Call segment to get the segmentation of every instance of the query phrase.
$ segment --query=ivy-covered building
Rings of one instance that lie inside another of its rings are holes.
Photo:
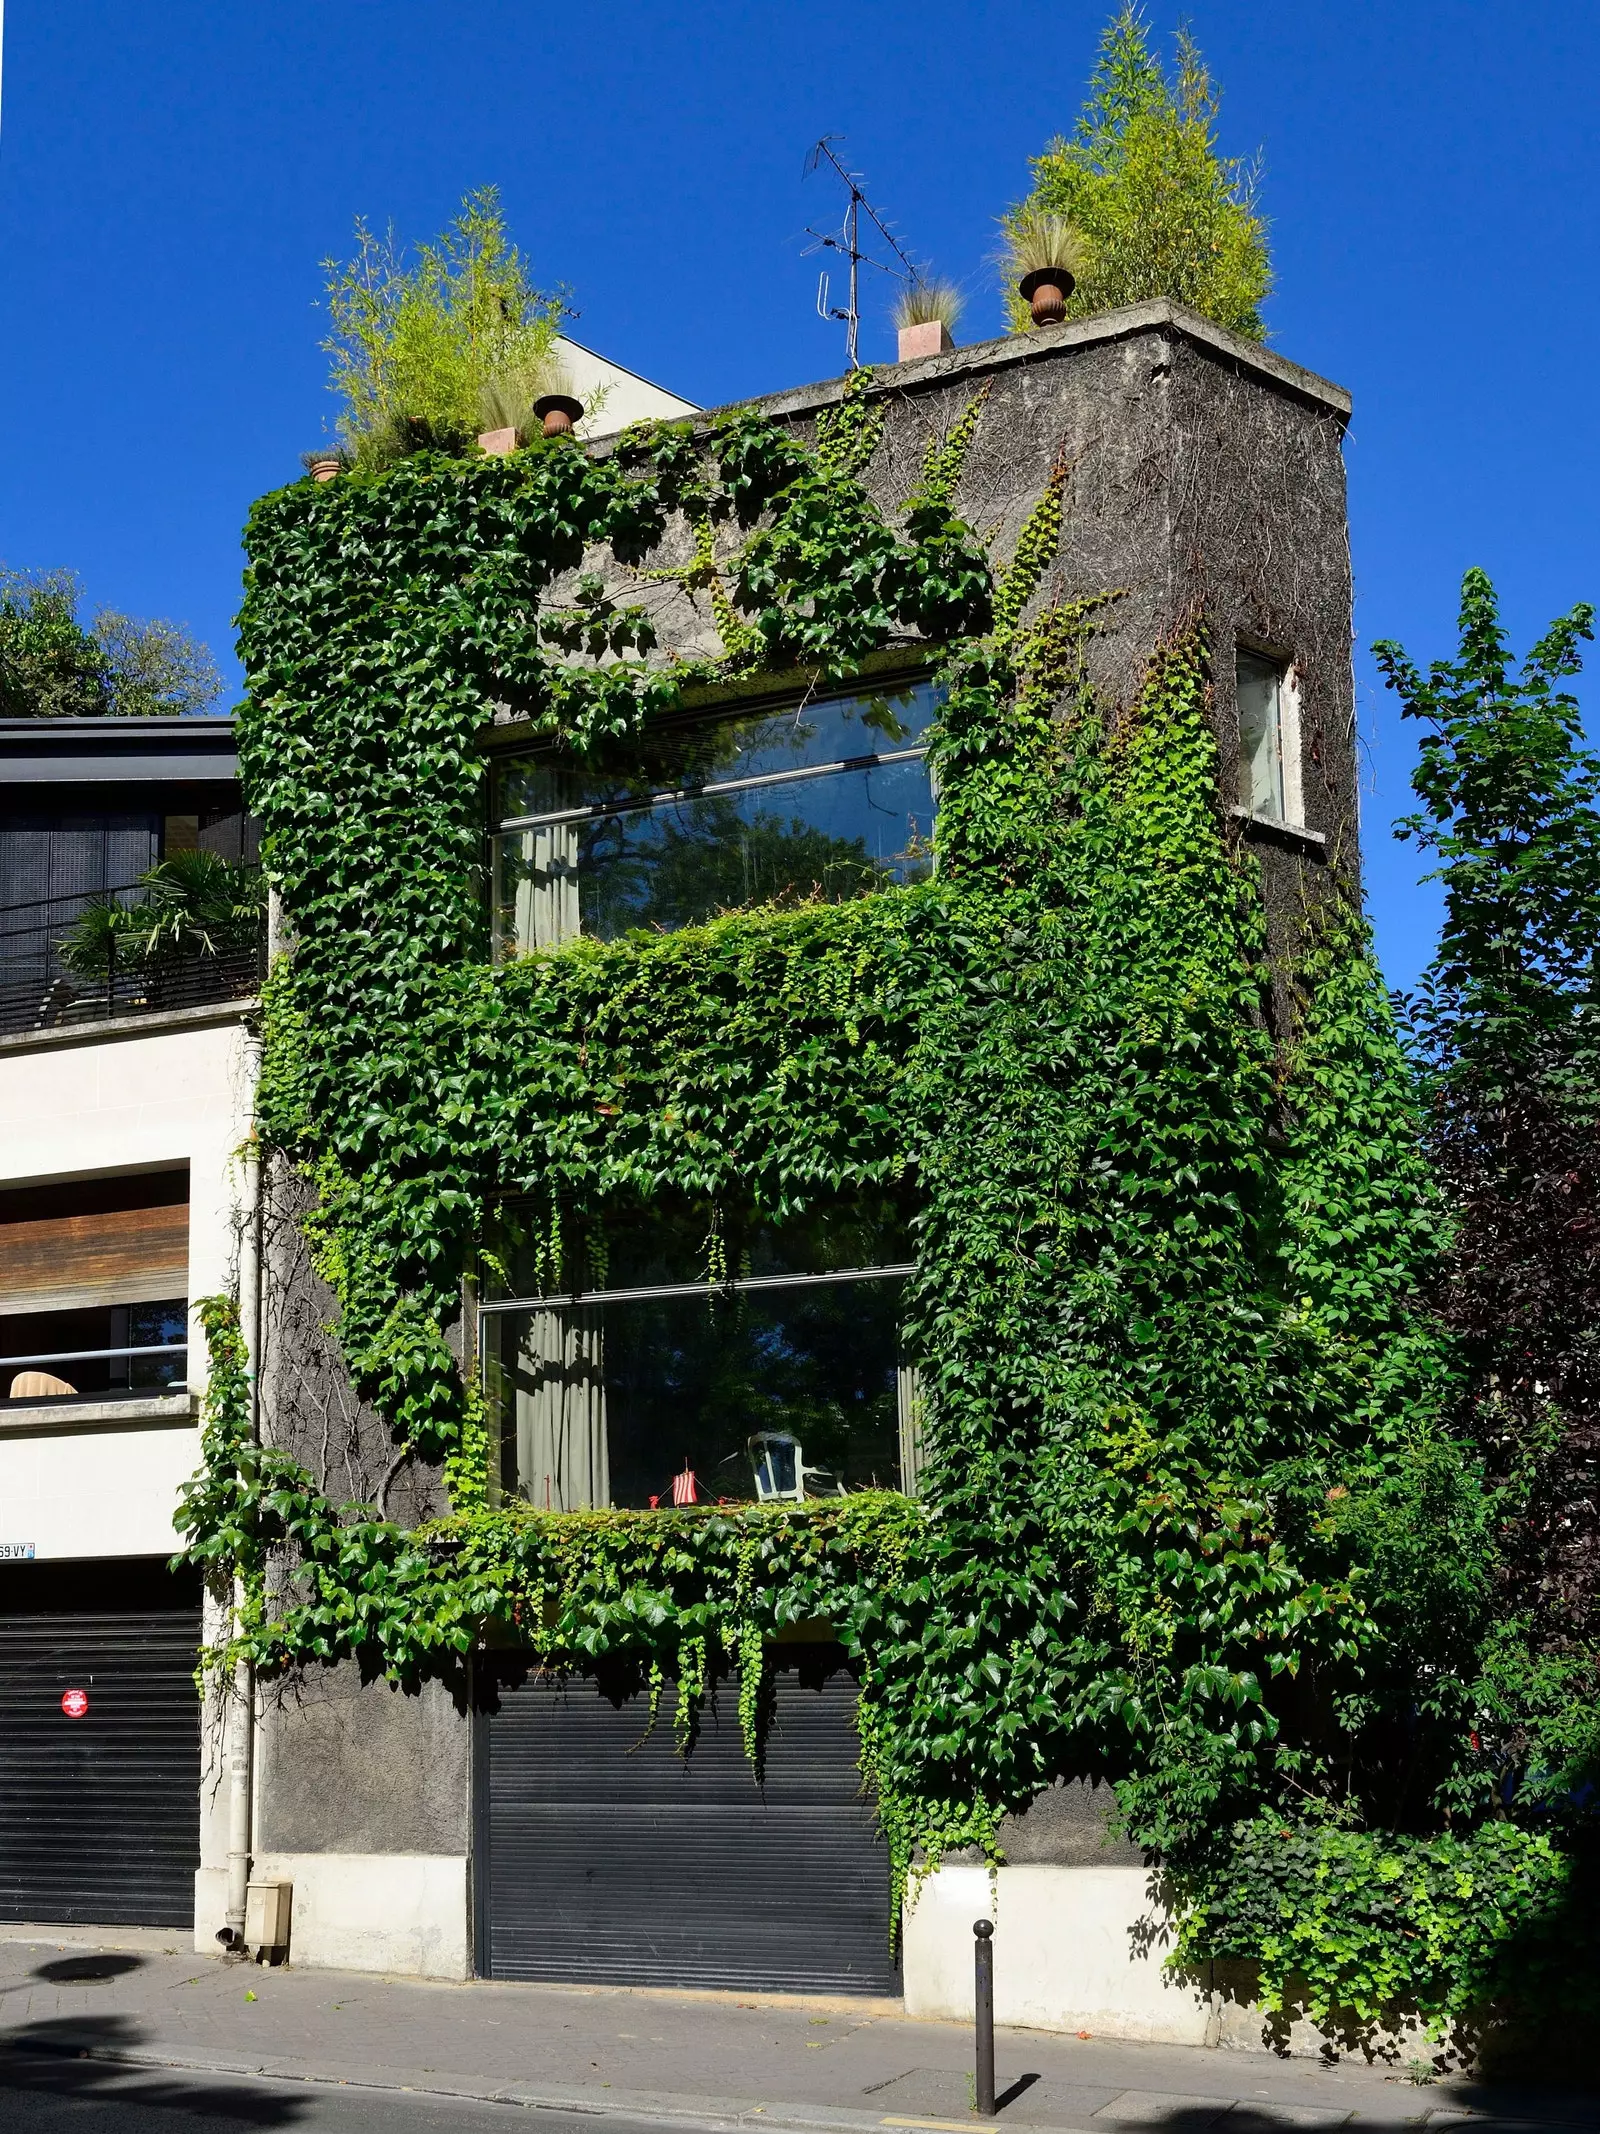
[[[1357,809],[1341,389],[1164,301],[825,383],[689,422],[295,485],[259,503],[250,524],[241,762],[276,897],[246,1293],[214,1303],[207,1459],[185,1510],[236,1695],[214,1694],[213,1748],[250,1790],[252,1878],[291,1883],[296,1960],[441,1974],[905,1993],[926,2012],[966,2006],[971,1921],[995,1882],[1001,2017],[1186,2040],[1217,2036],[1217,2008],[1133,1947],[1153,1859],[1267,1798],[1302,1689],[1361,1639],[1327,1489],[1381,1452],[1405,1374],[1410,1171],[1396,1158],[1354,1263],[1318,1227],[1331,1171],[1394,1132],[1381,1005],[1353,922]],[[219,1816],[196,1917],[204,1946],[227,1912]]]

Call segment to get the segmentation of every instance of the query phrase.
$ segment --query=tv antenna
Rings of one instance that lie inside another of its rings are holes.
[[[825,266],[820,274],[817,295],[818,316],[843,322],[846,327],[847,364],[852,369],[858,367],[860,267],[865,264],[901,280],[917,282],[919,272],[886,223],[864,195],[861,174],[849,170],[835,153],[831,144],[843,136],[829,134],[814,144],[805,164],[807,177],[826,161],[845,184],[849,198],[839,233],[825,234],[808,227],[807,233],[814,241],[806,251],[830,250],[843,254],[848,264],[849,292],[847,309],[829,306],[829,271]],[[861,218],[864,213],[899,263],[898,267],[875,258],[860,248]]]

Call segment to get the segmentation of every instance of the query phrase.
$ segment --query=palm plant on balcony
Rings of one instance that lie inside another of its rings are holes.
[[[135,885],[137,901],[125,904],[114,892],[92,896],[59,946],[62,963],[76,977],[101,979],[118,967],[214,958],[252,948],[259,938],[266,907],[266,888],[260,868],[201,850],[173,853],[146,871]]]

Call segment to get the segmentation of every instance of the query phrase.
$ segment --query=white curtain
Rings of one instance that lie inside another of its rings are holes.
[[[923,1424],[924,1402],[919,1375],[914,1366],[902,1363],[897,1367],[897,1393],[901,1478],[901,1487],[908,1494],[917,1494],[923,1461]]]
[[[539,1510],[561,1511],[608,1506],[610,1495],[602,1331],[597,1321],[576,1312],[547,1311],[528,1314],[513,1365],[518,1492]]]
[[[553,947],[577,937],[580,931],[578,868],[578,825],[558,822],[503,835],[496,840],[500,881],[498,897],[503,953],[515,956]]]

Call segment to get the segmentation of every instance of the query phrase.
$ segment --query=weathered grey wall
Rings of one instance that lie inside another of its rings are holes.
[[[262,1316],[261,1403],[266,1439],[305,1465],[335,1503],[358,1502],[374,1505],[405,1526],[442,1514],[448,1507],[440,1469],[409,1459],[397,1462],[393,1440],[384,1420],[352,1389],[337,1338],[338,1302],[314,1266],[300,1221],[315,1204],[314,1191],[293,1166],[275,1154],[266,1167],[263,1182],[263,1259],[266,1270]]]
[[[996,341],[877,373],[889,420],[864,482],[882,509],[894,514],[916,486],[925,456],[980,391],[986,399],[954,502],[1003,566],[1058,461],[1067,466],[1061,550],[1035,602],[1117,593],[1101,612],[1086,656],[1090,677],[1113,712],[1132,701],[1161,639],[1190,620],[1204,620],[1212,643],[1223,806],[1237,799],[1239,754],[1232,651],[1241,639],[1281,654],[1294,663],[1303,709],[1301,774],[1306,825],[1347,868],[1356,865],[1356,770],[1351,659],[1351,595],[1342,440],[1350,402],[1341,389],[1170,304],[1160,301],[1058,329]],[[679,517],[646,563],[629,570],[604,551],[586,555],[581,568],[600,573],[614,599],[647,608],[658,626],[657,662],[721,652],[708,594],[650,575],[691,561],[692,529]],[[1269,908],[1286,916],[1300,910],[1306,870],[1324,865],[1316,842],[1252,827]],[[841,380],[754,403],[811,438],[819,411],[839,401]],[[519,720],[504,706],[492,746],[515,746]],[[718,530],[718,558],[729,561],[745,533],[729,526]],[[572,595],[576,571],[550,594],[557,606]]]
[[[461,1855],[469,1848],[469,1729],[462,1703],[446,1684],[433,1680],[405,1690],[383,1681],[363,1684],[353,1663],[309,1670],[270,1689],[263,1703],[259,1757],[259,1843],[262,1851]]]
[[[1023,1811],[1002,1815],[998,1828],[998,1841],[1007,1866],[1129,1867],[1143,1864],[1142,1850],[1111,1827],[1117,1804],[1109,1786],[1077,1779],[1053,1781]],[[984,1855],[978,1847],[951,1850],[943,1857],[953,1864],[982,1864]]]
[[[354,1664],[296,1669],[289,1679],[264,1685],[258,1782],[260,1848],[265,1852],[464,1853],[468,1821],[468,1732],[458,1691],[438,1680],[404,1692],[381,1680],[364,1685]],[[390,1516],[409,1526],[448,1508],[438,1469],[395,1460],[394,1442],[383,1420],[352,1390],[337,1340],[337,1301],[314,1267],[299,1221],[315,1202],[312,1190],[290,1164],[274,1156],[263,1175],[264,1284],[261,1375],[264,1436],[307,1467],[335,1502],[382,1503]]]

